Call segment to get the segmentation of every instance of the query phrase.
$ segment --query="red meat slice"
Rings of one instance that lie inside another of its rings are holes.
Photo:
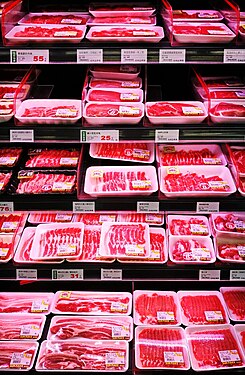
[[[139,319],[141,323],[146,325],[159,324],[167,324],[167,325],[171,324],[176,325],[177,323],[177,307],[174,300],[174,297],[169,295],[161,295],[156,292],[152,294],[143,293],[138,296],[135,302],[135,310],[139,315]],[[159,312],[170,312],[174,314],[174,320],[165,320],[159,321],[157,314]]]
[[[74,106],[59,106],[57,107],[34,107],[26,108],[22,116],[23,117],[43,117],[62,118],[68,118],[75,117],[78,115],[78,111],[76,107]]]
[[[133,191],[147,191],[151,189],[152,184],[150,179],[148,179],[145,173],[140,171],[136,172],[104,172],[102,178],[97,177],[97,191],[104,191],[102,192],[111,191],[124,191],[128,190]]]
[[[12,370],[17,368],[16,367],[14,368],[13,354],[20,355],[25,352],[25,355],[29,357],[30,355],[30,360],[29,364],[30,364],[36,348],[33,344],[33,343],[22,342],[18,341],[20,342],[1,342],[0,345],[0,367],[1,371],[2,371],[10,369]],[[31,366],[25,365],[20,365],[18,359],[17,361],[19,365],[18,370],[24,370],[28,368],[29,367]]]
[[[135,102],[139,102],[140,96],[136,93],[126,93],[128,92],[122,93],[106,90],[92,90],[89,95],[89,99],[90,101],[101,102],[131,102],[131,101]]]
[[[24,179],[20,180],[20,182],[16,191],[19,194],[34,194],[55,193],[70,193],[75,190],[76,179],[76,175],[68,175],[60,173],[58,174],[50,174],[43,172],[45,173],[39,173],[33,174],[30,179]]]
[[[73,149],[74,150],[60,149],[45,149],[41,150],[29,150],[28,155],[29,153],[29,158],[26,163],[24,167],[35,168],[41,168],[46,167],[57,168],[65,165],[66,167],[70,165],[76,167],[78,160],[79,154],[80,154],[79,150]],[[71,160],[76,157],[76,160]]]
[[[210,113],[215,116],[232,117],[245,117],[245,106],[241,104],[237,104],[221,102],[211,108]]]
[[[152,105],[148,105],[147,109],[149,117],[150,116],[158,117],[169,116],[203,116],[204,114],[203,109],[195,105],[184,103],[173,103],[163,102],[159,102]],[[186,106],[189,110],[187,111],[183,110]],[[191,109],[194,109],[193,113],[192,114]]]
[[[10,317],[12,316],[9,314],[9,318],[4,317],[0,322],[0,339],[3,340],[17,340],[21,338],[21,336],[25,336],[23,338],[28,339],[26,338],[32,339],[30,338],[36,339],[40,331],[42,323],[42,317],[40,316],[22,317],[19,313],[18,318],[14,319]],[[21,328],[26,326],[35,326],[36,332],[37,333],[35,336],[29,335],[24,335],[22,330],[23,329]]]
[[[222,32],[222,35],[230,35],[231,31],[222,26],[210,25],[202,25],[198,26],[188,25],[173,25],[173,32],[174,34],[183,35],[188,35],[192,34],[197,35],[212,35],[217,34],[215,35],[220,35],[220,32]]]
[[[45,301],[49,306],[50,302],[50,297],[44,296],[46,295],[38,296],[38,294],[32,293],[28,293],[25,295],[18,295],[15,293],[10,293],[7,295],[0,294],[0,313],[29,313],[33,312],[32,308],[33,306],[33,302],[40,302]],[[43,312],[45,310],[41,311],[39,312]]]
[[[233,290],[228,290],[224,291],[223,296],[225,300],[227,306],[231,313],[236,316],[236,320],[245,320],[245,287],[244,290],[235,289]]]
[[[55,37],[64,38],[81,38],[83,35],[83,31],[80,30],[75,27],[71,26],[69,26],[61,28],[48,28],[36,26],[32,26],[28,27],[25,27],[24,30],[16,32],[13,37],[17,37],[40,38],[57,38]]]
[[[24,23],[29,24],[74,24],[85,25],[87,21],[85,17],[80,16],[73,14],[75,15],[69,14],[71,15],[50,15],[44,14],[46,15],[36,15],[38,16],[33,15],[26,19]]]
[[[85,261],[97,260],[99,259],[98,254],[98,250],[100,245],[101,229],[100,227],[95,228],[94,226],[93,229],[91,229],[85,228],[84,232],[83,241],[83,248],[82,253],[80,257],[75,260],[80,261],[82,260]]]
[[[165,166],[182,165],[202,165],[209,164],[205,162],[205,159],[210,159],[217,158],[217,155],[216,155],[208,149],[206,148],[201,149],[203,150],[180,150],[178,151],[171,149],[171,151],[165,150],[160,151],[160,155],[161,165]],[[220,159],[215,159],[216,164],[221,164],[221,163]]]
[[[122,28],[117,27],[119,28],[108,28],[103,30],[97,31],[92,31],[91,36],[95,38],[96,37],[137,37],[141,36],[146,37],[155,37],[159,36],[159,32],[154,30],[144,28],[140,29],[129,29],[121,27]]]
[[[142,112],[141,109],[133,106],[125,105],[125,104],[121,106],[120,105],[112,104],[103,104],[97,103],[95,104],[89,104],[87,107],[86,111],[86,115],[89,117],[138,117],[142,116]]]
[[[117,159],[131,160],[140,161],[148,161],[150,158],[150,151],[148,151],[148,148],[146,143],[137,143],[133,144],[125,143],[109,143],[105,144],[101,143],[102,144],[96,144],[96,149],[95,153],[97,157],[108,158],[112,159],[110,160]]]
[[[205,177],[204,175],[200,175],[200,176],[195,173],[188,173],[184,174],[180,173],[178,174],[169,174],[164,177],[165,184],[167,191],[172,192],[176,192],[181,191],[185,192],[190,191],[228,191],[231,189],[227,183],[224,184],[222,179],[218,176]],[[213,184],[216,182],[222,182],[219,184]]]

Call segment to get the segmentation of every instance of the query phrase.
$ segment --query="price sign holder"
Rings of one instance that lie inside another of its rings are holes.
[[[88,202],[82,201],[84,202],[73,202],[73,213],[94,213],[95,211],[95,203],[94,201]]]
[[[80,142],[83,143],[106,143],[110,142],[111,143],[115,143],[119,142],[119,130],[81,130],[80,137]]]
[[[155,143],[178,143],[179,141],[179,129],[173,129],[165,130],[157,129],[155,132]]]
[[[17,50],[10,50],[10,63],[13,64],[49,64],[49,50],[47,49],[43,50],[39,49],[35,50],[35,49],[30,50],[24,49],[19,49]]]
[[[5,213],[9,213],[14,211],[14,203],[12,202],[0,202],[0,212],[1,214]]]
[[[103,49],[78,49],[77,52],[77,63],[80,64],[90,64],[103,63]]]
[[[10,142],[17,142],[21,143],[26,142],[34,142],[34,130],[32,129],[21,130],[19,129],[10,129]]]
[[[84,278],[84,270],[82,269],[52,269],[52,280],[75,280],[73,281],[79,280],[83,280]]]

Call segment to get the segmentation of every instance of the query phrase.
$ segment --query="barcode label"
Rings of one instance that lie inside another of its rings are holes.
[[[26,353],[13,353],[11,359],[9,368],[27,368],[30,366],[32,358],[32,354]]]
[[[165,364],[174,364],[178,365],[179,364],[183,364],[184,362],[183,353],[181,352],[171,352],[169,351],[165,352],[164,350],[164,360]]]
[[[119,340],[119,339],[123,340],[124,339],[128,339],[130,337],[130,333],[129,326],[112,326],[112,338],[115,339]]]
[[[32,304],[31,311],[32,312],[41,312],[48,311],[49,305],[49,301],[47,300],[34,300]]]
[[[21,327],[20,334],[20,338],[25,339],[34,339],[38,338],[39,334],[40,331],[39,326],[35,325],[24,325],[22,326]]]
[[[228,364],[237,363],[241,362],[241,359],[237,350],[226,350],[224,351],[220,351],[218,352],[220,359],[223,364]]]
[[[110,353],[106,353],[106,367],[120,367],[125,365],[125,357],[124,352],[108,352]]]
[[[164,322],[170,322],[175,321],[175,316],[173,311],[157,311],[157,319],[159,323]]]

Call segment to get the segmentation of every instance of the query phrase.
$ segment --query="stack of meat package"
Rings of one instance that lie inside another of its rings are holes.
[[[140,72],[140,67],[135,65],[98,65],[90,66],[89,71],[89,77],[86,78],[83,94],[83,98],[85,102],[84,112],[83,116],[87,124],[92,125],[117,125],[126,124],[130,125],[139,123],[144,115],[142,80],[139,76]]]
[[[164,36],[164,29],[160,26],[156,26],[156,19],[155,15],[156,8],[151,3],[141,2],[137,4],[132,2],[124,3],[111,3],[107,2],[105,3],[96,3],[90,4],[89,11],[92,15],[88,22],[91,27],[86,36],[86,38],[93,42],[119,42],[136,43],[143,42],[158,43]]]
[[[135,364],[138,369],[172,369],[187,370],[191,367],[196,371],[202,371],[219,369],[240,368],[245,366],[244,350],[245,338],[245,326],[239,324],[234,327],[230,323],[229,318],[236,322],[245,320],[245,288],[239,287],[220,288],[220,292],[216,291],[181,291],[177,292],[169,291],[151,291],[135,290],[133,297],[133,304],[134,322],[137,326],[135,330]],[[186,326],[185,331],[180,325]]]
[[[13,370],[26,371],[30,370],[33,366],[39,345],[37,341],[41,338],[46,319],[46,316],[50,311],[53,293],[34,293],[30,292],[26,293],[4,292],[0,294],[0,371],[9,370]]]
[[[17,177],[12,183],[9,191],[13,194],[70,194],[76,191],[76,170],[81,150],[73,148],[40,148],[38,149],[29,149],[25,158],[24,165],[21,166]]]
[[[225,76],[207,76],[204,74],[200,74],[200,81],[194,78],[193,84],[193,88],[198,98],[205,101],[206,106],[210,105],[209,114],[211,122],[217,124],[243,124],[245,119],[245,83],[242,77],[229,75]]]
[[[80,370],[84,371],[109,372],[123,372],[127,371],[129,364],[128,342],[133,338],[133,326],[132,317],[130,317],[132,306],[132,294],[125,292],[107,292],[59,291],[55,294],[52,306],[52,314],[63,314],[52,318],[47,337],[47,341],[42,342],[39,353],[36,366],[36,370],[41,371]]]
[[[157,145],[157,157],[160,186],[160,191],[167,197],[218,197],[227,196],[233,193],[237,190],[230,171],[226,166],[227,163],[223,153],[218,145],[212,144],[197,144],[175,145],[171,146],[162,144]]]

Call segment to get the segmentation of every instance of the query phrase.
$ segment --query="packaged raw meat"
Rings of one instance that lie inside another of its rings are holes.
[[[39,340],[41,337],[45,322],[46,316],[42,314],[38,315],[32,314],[11,314],[7,313],[5,314],[1,314],[0,327],[0,340]]]
[[[213,245],[211,238],[207,236],[203,237],[196,235],[192,235],[188,236],[169,236],[169,257],[172,262],[179,264],[206,264],[215,263],[216,257]]]
[[[99,255],[99,251],[101,232],[101,225],[86,225],[84,231],[82,250],[82,252],[80,256],[76,258],[72,259],[68,259],[69,262],[102,262],[109,263],[113,262],[116,258],[110,259],[104,258]]]
[[[12,101],[1,100],[0,103],[0,123],[9,121],[12,118],[13,114],[13,110],[14,106]]]
[[[85,105],[83,114],[83,118],[91,125],[129,125],[138,124],[144,116],[144,103],[130,103],[116,104],[112,102],[100,103],[96,103],[90,102]]]
[[[181,325],[180,315],[180,311],[178,299],[176,293],[171,291],[152,291],[136,290],[133,294],[133,302],[134,320],[134,324],[139,325]]]
[[[54,294],[52,293],[46,293],[29,292],[25,293],[17,292],[0,292],[0,313],[39,313],[47,315],[50,311],[51,304]]]
[[[60,258],[62,259],[66,258],[70,258],[74,259],[80,256],[82,252],[82,248],[84,229],[84,223],[52,223],[50,224],[41,224],[37,227],[34,238],[32,246],[30,253],[30,257],[35,260],[47,260]]]
[[[243,349],[243,353],[245,353],[245,325],[243,324],[238,324],[234,325],[234,326],[236,337],[242,348]]]
[[[132,308],[132,295],[127,292],[100,292],[68,291],[57,291],[54,297],[52,308],[52,313],[57,314],[69,314],[92,315],[130,315]]]
[[[219,22],[175,22],[173,25],[173,35],[175,39],[178,43],[192,43],[190,44],[199,43],[197,44],[204,43],[228,43],[232,41],[236,37],[235,33],[224,24]]]
[[[229,319],[227,314],[226,307],[224,300],[221,293],[216,291],[178,291],[177,293],[179,300],[180,304],[181,316],[181,321],[184,326],[203,324],[202,325],[220,324],[224,324],[229,323]]]
[[[213,231],[213,234],[218,237],[222,236],[229,237],[239,236],[240,237],[244,235],[245,235],[245,214],[241,213],[221,213],[217,214],[211,214],[210,219]]]
[[[127,89],[121,88],[123,89],[93,89],[89,90],[85,100],[89,102],[113,102],[118,103],[133,102],[142,102],[143,100],[143,90],[139,89]]]
[[[52,341],[63,340],[112,340],[122,340],[131,341],[133,337],[133,319],[129,316],[112,316],[108,317],[98,316],[100,317],[92,316],[88,317],[74,316],[56,316],[52,318],[48,333],[47,339]]]
[[[210,117],[212,122],[215,123],[219,123],[223,124],[224,123],[228,123],[237,124],[244,123],[245,115],[245,105],[243,104],[243,100],[235,100],[227,102],[225,101],[221,101],[213,100],[211,103],[211,108],[209,112]]]
[[[227,163],[225,157],[222,152],[220,146],[213,144],[184,144],[180,145],[158,144],[156,146],[156,159],[160,166],[188,165],[226,165]]]
[[[155,158],[154,153],[154,143],[91,143],[89,153],[91,157],[98,159],[122,160],[134,162],[147,163],[153,163]]]
[[[215,10],[173,10],[172,13],[174,22],[177,21],[182,21],[186,22],[195,21],[201,22],[199,21],[204,21],[208,22],[215,21],[215,22],[224,20],[222,15],[219,11]]]
[[[144,25],[140,26],[128,26],[119,26],[115,27],[111,26],[92,26],[86,35],[86,38],[92,42],[115,42],[138,43],[145,42],[152,43],[156,43],[160,42],[160,40],[164,38],[164,29],[160,26],[148,26]]]
[[[160,191],[168,197],[188,197],[211,196],[227,196],[233,193],[237,190],[229,169],[224,166],[208,166],[204,167],[200,166],[171,166],[167,167],[159,167]]]
[[[219,369],[230,369],[244,367],[245,361],[240,345],[236,338],[234,328],[228,324],[221,326],[214,325],[207,327],[203,326],[187,327],[185,330],[190,355],[191,365],[194,371],[203,371]]]
[[[102,225],[103,222],[108,222],[106,221],[113,222],[117,221],[117,215],[118,214],[105,212],[106,213],[100,212],[102,213],[81,214],[75,214],[74,213],[72,222],[82,222],[86,225]]]
[[[22,150],[20,147],[4,147],[0,148],[0,167],[2,167],[6,168],[7,167],[11,167],[11,168],[15,166],[19,160]]]
[[[164,369],[186,370],[190,369],[190,366],[184,329],[180,327],[159,327],[146,326],[142,327],[136,327],[135,334],[135,338],[136,342],[135,347],[135,364],[138,369],[148,370],[153,369],[157,370]]]
[[[54,124],[61,125],[67,124],[67,125],[76,123],[81,117],[81,100],[55,99],[30,99],[22,102],[16,112],[15,117],[23,124],[46,124],[50,125]]]
[[[117,223],[103,222],[102,227],[99,250],[99,254],[101,257],[112,258],[118,257],[121,258],[146,258],[150,256],[150,242],[149,225],[144,223],[137,224],[125,222]]]
[[[39,224],[44,223],[42,224],[48,223],[67,222],[71,222],[74,215],[69,213],[63,212],[44,212],[40,213],[30,213],[28,217],[28,222],[32,224]]]
[[[89,87],[93,89],[95,88],[102,89],[110,89],[110,88],[114,89],[118,88],[129,89],[140,89],[142,86],[142,79],[138,77],[132,80],[113,79],[103,78],[94,78],[92,76],[89,82]]]
[[[20,234],[23,230],[27,218],[27,214],[15,213],[11,213],[13,214],[0,214],[0,234]]]
[[[0,100],[3,101],[13,101],[15,96],[15,94],[19,85],[17,84],[6,84],[0,83]],[[22,88],[18,90],[18,99],[25,99],[29,91],[30,87],[30,85],[24,84]]]
[[[223,234],[215,238],[215,244],[217,256],[217,258],[223,262],[236,263],[244,263],[245,261],[245,237],[238,236],[233,238]]]
[[[5,36],[8,41],[15,44],[19,44],[32,42],[39,43],[49,43],[53,42],[58,43],[68,42],[75,43],[79,43],[84,38],[86,30],[86,26],[74,25],[39,25],[29,26],[22,25],[18,26],[14,26]]]
[[[69,194],[73,193],[76,189],[76,171],[60,170],[51,171],[43,170],[21,170],[18,174],[18,179],[14,182],[11,191],[12,193],[21,194]]]
[[[238,76],[202,76],[202,79],[207,87],[210,89],[213,88],[217,89],[221,89],[225,88],[227,89],[234,88],[244,89],[245,87],[245,83],[243,78]],[[195,78],[193,83],[196,88],[200,87],[200,82],[196,79]]]
[[[143,2],[139,4],[136,4],[132,2],[126,2],[128,3],[123,2],[113,3],[106,2],[104,3],[91,3],[89,7],[89,12],[95,17],[107,17],[109,13],[110,17],[133,16],[146,16],[144,17],[150,16],[154,13],[156,9],[151,3]]]
[[[92,197],[109,196],[134,196],[149,195],[158,190],[158,185],[155,166],[145,166],[111,166],[91,167],[87,168],[85,177],[84,188],[84,192]]]
[[[230,89],[224,88],[226,89],[209,89],[209,94],[211,99],[217,100],[219,99],[223,99],[226,101],[224,102],[231,101],[238,99],[245,99],[245,89]],[[204,95],[203,100],[207,98]]]
[[[25,164],[25,168],[76,168],[77,166],[80,153],[80,149],[52,149],[42,148],[44,149],[38,148],[40,149],[28,149],[28,159]]]
[[[36,263],[34,264],[43,263],[50,264],[57,263],[61,263],[65,260],[64,259],[48,260],[43,261],[45,260],[40,261],[32,259],[30,256],[30,254],[33,242],[34,236],[36,231],[36,227],[26,227],[22,235],[21,239],[19,243],[16,251],[14,255],[14,262],[19,264],[29,264]]]
[[[7,235],[0,235],[0,263],[7,263],[11,258],[12,260],[16,247],[18,244],[20,237],[21,236]]]
[[[228,148],[231,158],[240,177],[245,177],[245,147],[237,146],[228,146]]]
[[[167,262],[168,258],[168,254],[167,243],[165,233],[165,229],[161,228],[150,227],[150,256],[147,258],[143,259],[134,259],[118,258],[117,260],[121,263],[139,263],[162,264]]]
[[[140,66],[136,65],[122,64],[117,64],[109,65],[105,64],[99,65],[101,64],[97,64],[95,65],[91,65],[89,69],[93,77],[96,78],[104,80],[109,80],[113,79],[118,80],[137,80],[139,74],[141,70]]]
[[[64,342],[60,341],[43,341],[41,345],[36,365],[35,367],[36,371],[62,371],[69,370],[87,372],[126,372],[128,368],[128,344],[126,341],[104,340],[98,341],[94,340],[86,341],[70,341],[68,340]]]
[[[12,172],[1,172],[0,170],[0,193],[3,193],[6,189],[10,181],[12,174]]]
[[[128,213],[119,214],[118,217],[117,221],[120,222],[132,222],[141,223],[139,222],[145,223],[149,225],[163,225],[164,223],[164,214],[157,214],[151,213],[147,214],[141,213],[132,212],[128,212]]]
[[[175,236],[209,236],[211,235],[209,225],[208,219],[206,216],[194,215],[168,215],[167,218],[167,224],[169,232],[170,235]]]
[[[208,116],[207,111],[202,102],[194,101],[181,101],[171,102],[173,101],[166,102],[162,102],[147,102],[145,107],[146,111],[146,115],[151,123],[156,125],[163,124],[197,124],[202,122]]]
[[[90,26],[96,26],[107,25],[111,26],[116,25],[120,26],[127,25],[146,25],[155,26],[156,24],[156,17],[154,16],[126,16],[128,15],[115,17],[108,15],[110,16],[102,17],[92,17],[88,20],[87,25]]]
[[[0,371],[28,371],[32,368],[37,351],[38,347],[38,343],[33,341],[0,341]]]
[[[239,185],[238,190],[240,194],[244,197],[245,197],[245,178],[239,178],[238,183]]]
[[[18,23],[19,25],[23,25],[27,24],[32,25],[86,25],[87,22],[89,18],[89,14],[87,13],[71,12],[51,12],[47,13],[29,13],[24,16]]]
[[[245,321],[245,287],[221,287],[220,290],[223,296],[228,312],[230,319],[234,321]]]

